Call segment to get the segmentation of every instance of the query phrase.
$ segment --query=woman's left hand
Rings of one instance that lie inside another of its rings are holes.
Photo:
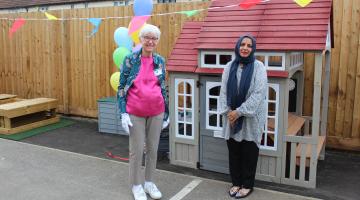
[[[162,128],[163,129],[164,129],[168,126],[170,122],[169,118],[165,121],[163,121]]]
[[[236,110],[232,110],[234,111],[230,111],[227,116],[231,126],[233,127],[236,121],[239,117],[239,116]]]

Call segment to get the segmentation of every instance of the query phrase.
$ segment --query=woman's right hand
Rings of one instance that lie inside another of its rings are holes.
[[[236,110],[234,110],[230,111],[227,115],[228,119],[230,123],[230,126],[233,127],[235,125],[236,121],[239,117],[239,116]]]
[[[133,125],[128,114],[129,113],[125,113],[121,114],[121,116],[122,126],[124,130],[127,134],[129,134],[129,126],[132,127]]]

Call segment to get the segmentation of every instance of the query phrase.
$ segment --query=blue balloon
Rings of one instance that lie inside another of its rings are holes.
[[[133,9],[135,14],[135,16],[150,15],[152,12],[153,7],[153,3],[152,0],[135,0],[133,5]]]
[[[133,46],[133,42],[131,38],[128,34],[128,29],[124,27],[120,27],[116,29],[114,33],[114,39],[118,47],[124,47],[130,51],[131,51]]]

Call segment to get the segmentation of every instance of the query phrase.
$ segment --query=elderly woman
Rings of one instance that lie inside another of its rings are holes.
[[[166,94],[165,81],[165,63],[164,58],[154,52],[160,38],[161,31],[154,25],[146,24],[141,30],[139,34],[142,49],[127,56],[124,61],[122,71],[120,77],[120,83],[118,89],[118,101],[121,114],[122,126],[129,135],[129,178],[135,200],[147,200],[146,192],[154,199],[159,199],[163,196],[153,181],[153,175],[156,167],[157,157],[157,152],[161,130],[169,124],[168,115],[168,99]],[[146,144],[145,165],[145,182],[141,172],[141,168],[144,149],[144,143]]]
[[[266,114],[267,103],[265,98],[267,91],[267,78],[266,69],[261,61],[255,60],[256,41],[253,37],[246,35],[241,37],[236,44],[235,49],[235,59],[225,67],[222,77],[222,83],[220,93],[220,107],[222,111],[224,122],[223,133],[227,143],[229,154],[229,166],[232,186],[229,191],[229,196],[237,198],[243,198],[251,194],[253,190],[257,161],[259,153],[259,148],[265,123],[267,112]]]

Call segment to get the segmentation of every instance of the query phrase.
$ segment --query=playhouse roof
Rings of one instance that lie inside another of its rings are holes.
[[[177,40],[175,45],[172,50],[171,55],[167,62],[167,70],[171,71],[184,72],[195,72],[197,65],[198,54],[197,53],[197,49],[195,49],[196,39],[197,38],[203,23],[201,22],[186,22],[183,27],[180,35]]]
[[[105,1],[103,0],[1,0],[0,3],[0,9],[22,8],[27,7],[36,6],[49,5],[60,4],[79,3],[84,2],[88,2]]]
[[[323,51],[326,47],[326,40],[330,25],[331,7],[332,0],[314,0],[306,7],[302,8],[292,1],[286,0],[273,0],[261,3],[248,9],[244,9],[237,5],[239,0],[223,0],[221,1],[213,1],[204,22],[189,22],[185,23],[168,60],[168,64],[167,68],[169,71],[184,72],[213,73],[221,73],[222,69],[204,68],[198,67],[198,49],[209,50],[233,50],[236,42],[241,34],[249,33],[256,37],[257,41],[257,51]],[[236,5],[231,7],[228,5]]]
[[[239,0],[223,0],[221,1],[213,1],[205,19],[196,43],[196,48],[201,49],[233,49],[239,36],[246,33],[252,34],[257,40],[257,50],[270,50],[274,51],[295,50],[325,50],[326,38],[328,32],[331,13],[331,0],[313,0],[307,7],[300,7],[294,1],[284,0],[273,0],[261,3],[248,9],[244,9],[239,6],[225,7],[231,5],[238,4]]]

